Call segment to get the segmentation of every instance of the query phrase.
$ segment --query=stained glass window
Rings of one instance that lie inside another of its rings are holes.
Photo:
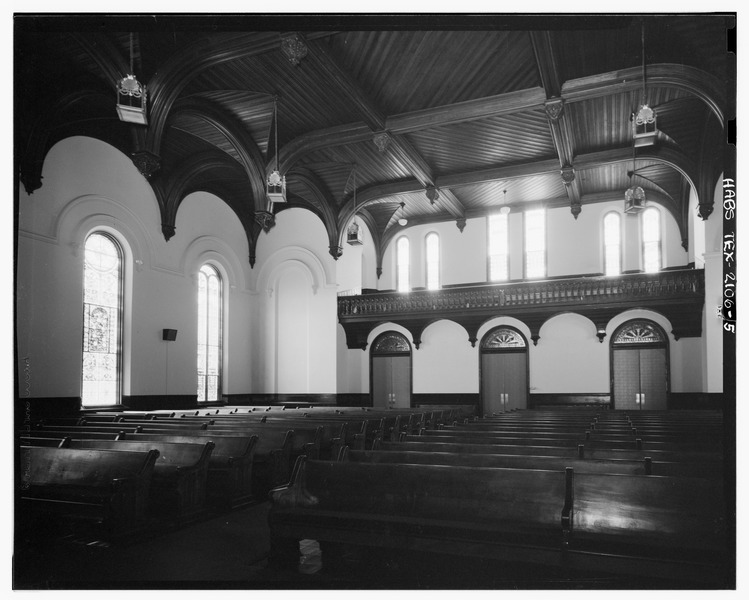
[[[122,255],[120,247],[110,236],[103,233],[94,233],[87,238],[84,251],[83,336],[82,406],[110,405],[119,403],[121,364],[122,276]]]
[[[404,236],[398,239],[396,246],[396,276],[397,292],[403,292],[410,291],[410,247],[408,238]]]
[[[440,241],[437,233],[431,232],[426,237],[426,286],[428,290],[435,290],[440,288]]]
[[[509,279],[508,260],[509,253],[508,248],[508,215],[496,213],[489,216],[488,221],[488,244],[489,266],[489,275],[490,281],[505,281]]]
[[[197,360],[197,396],[199,402],[207,402],[218,401],[221,396],[220,376],[221,372],[221,324],[222,320],[221,301],[221,282],[219,272],[210,265],[204,265],[200,270],[198,276],[198,337]]]
[[[661,246],[660,223],[660,214],[657,208],[648,208],[642,214],[643,265],[644,272],[656,272],[660,270],[661,266]]]
[[[606,276],[615,276],[621,274],[621,222],[620,215],[615,212],[609,212],[604,219],[604,271]]]
[[[546,273],[546,244],[545,221],[545,209],[529,210],[525,214],[525,266],[526,278],[534,278],[545,277]]]

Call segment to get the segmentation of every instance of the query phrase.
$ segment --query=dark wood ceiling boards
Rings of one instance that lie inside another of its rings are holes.
[[[623,198],[632,168],[631,116],[644,98],[656,111],[660,132],[654,146],[638,149],[635,180],[675,215],[684,232],[690,187],[697,191],[703,216],[709,215],[718,170],[714,158],[722,154],[723,123],[734,114],[733,63],[724,48],[733,15],[699,15],[437,16],[367,17],[274,16],[119,18],[16,17],[16,145],[22,183],[30,193],[41,185],[42,160],[51,146],[66,135],[91,135],[112,144],[135,159],[147,158],[148,177],[160,203],[163,231],[180,235],[174,224],[181,194],[198,189],[213,191],[238,213],[247,233],[252,263],[257,237],[274,225],[264,193],[265,176],[278,165],[288,182],[289,206],[307,208],[324,221],[334,258],[344,250],[345,227],[356,210],[369,230],[380,260],[387,241],[403,229],[396,220],[404,212],[411,225],[482,216],[506,202],[516,210],[535,205],[569,206],[574,217],[590,203]],[[129,70],[131,39],[135,74],[149,89],[148,126],[127,125],[116,119],[115,84]],[[304,52],[295,65],[281,49],[296,42]],[[642,28],[645,32],[645,81],[643,77]],[[277,149],[275,144],[274,97],[277,101]],[[356,168],[356,207],[352,172]]]
[[[539,110],[519,112],[508,115],[498,115],[483,119],[442,126],[406,134],[408,138],[432,167],[439,173],[446,174],[465,171],[500,164],[509,164],[554,156],[554,147],[548,134],[548,124],[545,112],[541,107]]]
[[[341,63],[362,86],[376,104],[388,114],[406,113],[529,88],[540,85],[532,60],[532,50],[527,32],[481,31],[423,31],[348,32],[330,39],[329,48],[341,56]]]

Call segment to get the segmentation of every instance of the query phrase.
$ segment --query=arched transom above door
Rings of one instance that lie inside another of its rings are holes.
[[[410,353],[410,345],[408,341],[403,335],[396,332],[388,332],[378,337],[374,343],[372,349],[372,353],[377,354]]]
[[[519,332],[513,329],[506,327],[500,327],[485,336],[481,344],[482,349],[526,348],[526,344],[525,340]]]
[[[658,325],[651,321],[647,320],[633,320],[623,325],[613,337],[612,343],[616,345],[623,344],[641,344],[645,343],[662,344],[666,342],[666,338],[664,332]]]

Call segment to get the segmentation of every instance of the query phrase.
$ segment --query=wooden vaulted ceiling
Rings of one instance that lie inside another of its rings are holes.
[[[722,170],[726,121],[735,115],[734,66],[726,48],[733,17],[717,15],[416,16],[390,17],[260,16],[160,17],[16,17],[15,48],[16,155],[21,182],[30,193],[42,185],[41,170],[45,154],[54,143],[70,135],[93,135],[127,153],[148,179],[159,202],[164,236],[173,236],[179,203],[197,189],[216,193],[236,212],[247,233],[253,265],[257,238],[273,226],[264,190],[266,176],[278,164],[288,183],[288,204],[274,206],[273,212],[297,206],[313,211],[325,224],[331,254],[337,258],[345,247],[345,230],[355,211],[366,225],[381,259],[386,243],[401,229],[396,220],[404,212],[410,225],[453,220],[462,230],[466,218],[484,215],[505,203],[516,209],[534,205],[569,206],[574,217],[589,204],[623,198],[633,166],[631,116],[644,99],[656,110],[659,135],[655,145],[636,150],[635,177],[652,199],[673,213],[687,246],[689,191],[696,192],[702,219],[712,213],[712,191]],[[129,72],[131,59],[135,76],[148,87],[148,126],[130,125],[117,120],[115,83]],[[281,49],[292,39],[304,54],[295,65]],[[273,125],[274,97],[278,106],[277,136]]]

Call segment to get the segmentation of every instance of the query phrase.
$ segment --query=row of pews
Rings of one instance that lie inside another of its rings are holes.
[[[632,412],[571,409],[567,410],[519,410],[481,418],[460,419],[411,432],[392,429],[374,437],[371,447],[342,446],[337,456],[326,459],[301,456],[297,460],[289,483],[270,491],[271,561],[288,566],[299,560],[299,540],[311,539],[319,541],[324,566],[336,564],[354,548],[383,553],[408,551],[417,555],[449,556],[535,566],[541,571],[552,569],[573,583],[584,577],[611,578],[620,585],[645,586],[722,588],[731,584],[732,557],[723,476],[723,414],[709,411]]]
[[[52,516],[75,525],[91,523],[104,539],[124,538],[160,526],[172,527],[184,525],[209,514],[267,500],[270,489],[289,483],[296,460],[301,457],[317,460],[336,460],[344,449],[365,450],[380,440],[391,439],[456,422],[466,415],[458,408],[407,411],[325,407],[306,408],[230,406],[208,410],[95,412],[66,417],[51,418],[31,423],[19,431],[20,511],[31,530]]]

